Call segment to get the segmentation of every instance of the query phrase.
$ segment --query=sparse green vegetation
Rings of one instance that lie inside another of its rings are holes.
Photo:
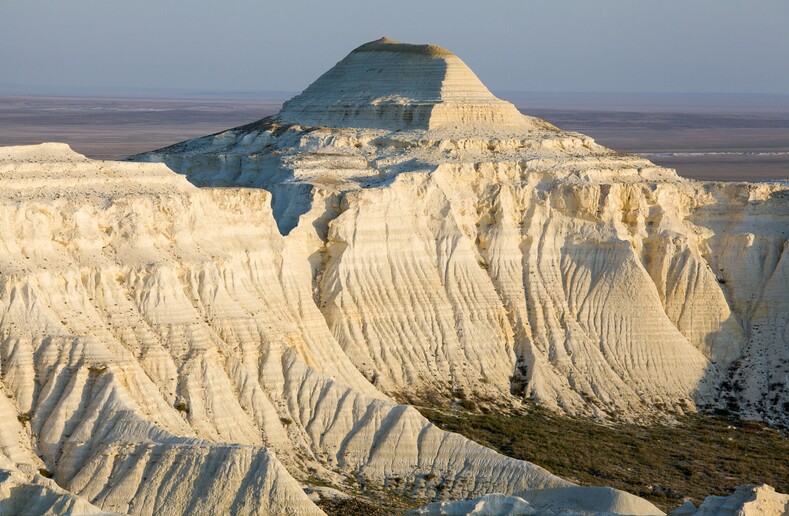
[[[395,482],[390,489],[375,488],[358,490],[353,488],[342,490],[349,496],[345,498],[340,497],[334,498],[328,497],[322,498],[317,505],[330,516],[353,516],[362,514],[373,516],[380,516],[405,513],[405,511],[419,507],[430,502],[426,499],[411,497],[397,488],[399,482]],[[311,476],[306,483],[313,486],[336,487]],[[356,484],[356,478],[350,478],[348,484]]]
[[[472,401],[467,399],[463,399],[458,402],[458,405],[463,409],[468,411],[472,411],[476,409],[476,404]]]
[[[398,499],[394,498],[378,500],[366,499],[355,497],[349,498],[322,499],[318,504],[320,508],[330,516],[362,515],[377,516],[388,516],[394,514],[401,514],[410,509],[414,508],[414,504],[403,503]]]
[[[483,414],[464,410],[450,411],[419,407],[422,414],[443,429],[456,432],[509,456],[533,462],[566,479],[584,485],[607,485],[642,496],[664,510],[673,510],[688,498],[698,505],[707,495],[729,495],[737,485],[768,483],[781,492],[789,492],[789,436],[765,425],[710,415],[682,416],[674,426],[665,425],[643,426],[632,424],[603,425],[592,421],[556,415],[536,407],[521,415]]]
[[[399,477],[388,478],[385,487],[370,485],[363,475],[346,474],[344,485],[336,485],[319,477],[315,469],[309,468],[309,476],[301,479],[302,483],[314,487],[326,487],[342,491],[348,497],[322,497],[316,504],[330,516],[353,516],[361,514],[375,516],[401,514],[408,510],[427,504],[430,500],[423,497],[415,497],[402,488],[401,483],[403,479]],[[425,477],[435,478],[435,475],[430,474]]]

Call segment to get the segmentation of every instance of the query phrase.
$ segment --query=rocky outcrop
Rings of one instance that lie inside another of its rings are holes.
[[[0,515],[21,515],[58,514],[85,515],[114,514],[102,510],[88,502],[83,498],[74,495],[60,488],[53,480],[43,477],[37,472],[30,471],[26,473],[9,464],[5,457],[0,457],[3,464],[0,469]]]
[[[512,495],[490,494],[476,499],[452,501],[438,501],[408,512],[408,516],[464,516],[469,515],[492,516],[559,515],[571,515],[664,514],[653,505],[640,498],[609,488],[571,487],[539,490]],[[765,485],[739,486],[734,493],[728,496],[709,496],[698,509],[689,500],[670,514],[674,516],[712,515],[719,516],[781,516],[789,514],[789,495],[777,493],[772,487]]]
[[[778,493],[769,485],[749,485],[738,487],[736,491],[728,496],[709,496],[697,510],[689,501],[670,515],[674,516],[686,515],[707,516],[783,516],[789,514],[789,495]]]
[[[285,106],[279,116],[133,158],[144,163],[93,162],[59,144],[0,149],[0,439],[0,458],[9,510],[135,513],[322,513],[302,487],[326,483],[350,494],[382,490],[428,500],[476,498],[492,492],[522,496],[532,506],[554,510],[552,494],[578,494],[573,485],[530,463],[507,458],[459,436],[439,430],[403,401],[513,407],[526,397],[567,413],[631,419],[717,407],[780,424],[786,423],[787,314],[789,186],[777,184],[722,184],[688,181],[645,160],[606,149],[582,135],[561,131],[493,97],[461,61],[441,48],[383,41],[363,45]],[[584,490],[575,511],[652,511],[651,504],[616,490]]]
[[[407,512],[406,516],[465,516],[469,515],[490,516],[526,516],[536,515],[537,511],[521,498],[516,496],[510,496],[499,494],[489,494],[477,499],[442,502],[434,502],[420,508]]]
[[[406,514],[413,516],[455,516],[478,515],[483,516],[570,515],[661,515],[665,514],[649,502],[624,492],[608,488],[578,487],[560,488],[529,491],[515,495],[490,494],[476,499],[447,502],[434,502]]]
[[[312,270],[313,296],[334,338],[355,366],[378,389],[402,401],[469,401],[485,404],[513,404],[526,397],[567,413],[633,419],[657,413],[685,413],[708,407],[778,424],[788,423],[785,383],[789,363],[786,254],[789,237],[789,188],[784,184],[708,183],[686,180],[643,159],[602,148],[589,138],[507,110],[513,122],[488,125],[460,118],[454,123],[381,124],[365,110],[394,94],[408,105],[421,106],[428,96],[440,105],[471,102],[490,95],[466,67],[446,65],[451,55],[441,49],[383,41],[361,46],[284,107],[279,116],[133,158],[164,162],[199,186],[243,186],[270,190],[274,217],[286,241],[302,241]],[[413,66],[426,81],[442,70],[445,76],[433,86],[375,79],[410,74]]]
[[[514,106],[493,96],[471,70],[456,56],[439,46],[405,44],[386,38],[361,45],[315,82],[301,94],[286,102],[278,116],[284,122],[314,126],[341,127],[354,127],[362,123],[366,127],[396,130],[413,128],[434,129],[449,127],[460,129],[501,128],[505,127],[520,128],[526,126],[526,121]]]
[[[539,467],[505,457],[461,437],[438,430],[412,408],[392,402],[362,376],[339,345],[314,300],[309,246],[303,241],[285,238],[277,231],[266,190],[199,189],[158,165],[90,161],[62,146],[4,149],[0,172],[15,179],[0,195],[0,241],[4,250],[0,267],[0,359],[4,396],[0,396],[2,455],[13,471],[45,471],[53,480],[29,477],[24,493],[38,492],[55,507],[80,504],[118,513],[321,513],[299,485],[316,477],[348,490],[393,488],[421,496],[477,496],[491,490],[512,491],[568,484]],[[69,492],[57,496],[54,482]],[[39,186],[29,189],[26,177]]]
[[[562,514],[567,512],[581,514],[617,514],[640,515],[660,515],[665,514],[652,504],[638,497],[622,491],[605,487],[579,487],[575,486],[537,490],[530,490],[518,494],[541,514],[554,512],[558,514]]]

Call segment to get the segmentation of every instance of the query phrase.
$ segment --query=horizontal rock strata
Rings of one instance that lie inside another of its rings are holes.
[[[406,402],[496,410],[519,409],[526,399],[574,415],[639,421],[714,408],[779,425],[789,425],[789,186],[785,183],[708,183],[686,180],[639,157],[608,150],[585,136],[560,130],[494,97],[460,59],[438,46],[402,44],[386,39],[360,46],[272,117],[136,157],[124,163],[91,161],[58,144],[0,149],[0,470],[1,510],[37,512],[320,514],[313,486],[328,484],[348,494],[385,492],[427,500],[474,499],[493,492],[508,495],[490,502],[515,505],[514,494],[535,510],[564,510],[556,500],[575,499],[573,511],[653,514],[654,506],[632,495],[604,488],[577,488],[537,466],[509,458],[431,424]]]

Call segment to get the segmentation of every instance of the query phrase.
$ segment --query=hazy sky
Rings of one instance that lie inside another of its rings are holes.
[[[76,90],[156,88],[203,92],[234,91],[300,91],[357,45],[384,35],[406,42],[439,44],[459,55],[493,91],[660,92],[752,92],[789,94],[789,0],[651,0],[520,1],[516,0],[392,0],[388,1],[310,0],[267,1],[239,0],[0,0],[0,89],[14,86]]]

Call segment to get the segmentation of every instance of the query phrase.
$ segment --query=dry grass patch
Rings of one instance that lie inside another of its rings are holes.
[[[633,424],[602,425],[591,421],[560,416],[535,407],[527,413],[514,415],[482,414],[465,410],[450,411],[422,408],[418,410],[440,428],[458,433],[509,456],[535,463],[562,477],[582,485],[607,485],[642,496],[664,510],[673,510],[687,498],[697,505],[708,495],[729,495],[737,485],[768,483],[784,494],[789,491],[789,437],[784,433],[762,424],[708,415],[680,417],[676,425],[641,426]]]

